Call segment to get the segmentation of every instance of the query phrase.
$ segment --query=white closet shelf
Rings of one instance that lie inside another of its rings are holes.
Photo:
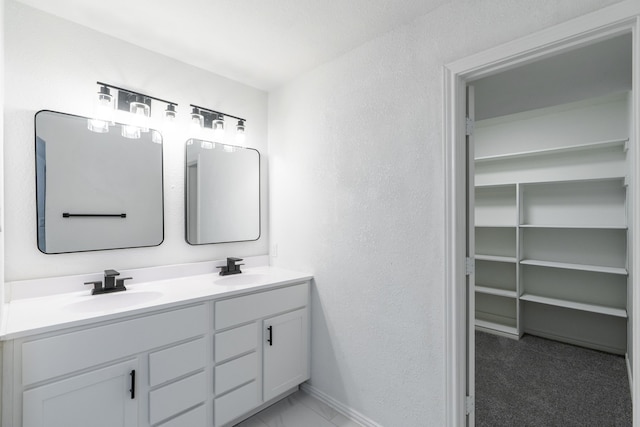
[[[522,228],[538,228],[569,229],[615,229],[626,230],[628,227],[625,225],[577,225],[573,224],[569,225],[549,224],[548,225],[530,224],[520,224],[519,227]]]
[[[627,275],[628,273],[625,268],[601,266],[595,265],[590,265],[571,263],[567,263],[551,261],[547,261],[528,259],[522,259],[519,264],[556,268],[586,271],[597,272],[621,275]]]
[[[516,257],[501,256],[485,255],[476,254],[475,256],[475,260],[490,261],[498,262],[511,263],[516,263],[517,261]]]
[[[564,300],[560,299],[527,294],[520,295],[520,300],[543,304],[550,305],[572,309],[596,313],[613,316],[625,318],[627,317],[627,313],[625,309],[603,306],[594,304],[590,304]]]
[[[475,158],[475,162],[481,162],[507,160],[526,157],[535,156],[581,151],[587,151],[602,148],[615,148],[619,147],[623,150],[625,150],[628,139],[614,139],[616,140],[611,140],[588,143],[544,149],[512,153],[488,156],[484,156]]]
[[[505,183],[488,184],[482,185],[475,185],[475,188],[490,189],[494,188],[492,189],[508,188],[515,187],[516,183],[514,182],[507,182]]]
[[[514,223],[512,224],[475,224],[476,229],[477,228],[515,228],[518,226]]]
[[[517,299],[517,295],[515,291],[496,288],[488,286],[476,285],[475,290],[476,292],[481,293],[499,296]]]

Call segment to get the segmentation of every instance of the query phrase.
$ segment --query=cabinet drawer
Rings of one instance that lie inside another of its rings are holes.
[[[256,379],[258,367],[258,359],[255,352],[242,357],[220,365],[215,368],[215,394],[219,395],[231,389],[249,381]]]
[[[220,362],[230,358],[256,349],[258,341],[258,323],[252,323],[247,325],[223,332],[215,335],[215,361]]]
[[[206,377],[204,371],[197,374],[153,391],[149,393],[150,422],[154,424],[175,414],[203,402],[206,397]]]
[[[216,330],[222,329],[261,318],[273,315],[281,312],[303,307],[308,304],[309,292],[309,285],[307,281],[306,283],[287,287],[219,301],[215,302],[215,326]]]
[[[181,376],[205,367],[206,361],[206,347],[204,337],[200,339],[149,354],[150,378],[150,386],[152,387]]]
[[[59,335],[22,344],[22,378],[24,386],[51,378],[105,363],[175,342],[185,340],[206,333],[208,319],[207,306],[200,305],[114,323],[107,325]],[[109,296],[101,295],[94,298],[108,298]]]
[[[258,392],[257,383],[254,381],[220,398],[216,398],[214,402],[214,411],[215,427],[219,427],[238,417],[255,408],[258,404]]]
[[[193,409],[188,412],[165,423],[159,424],[158,427],[169,427],[204,426],[208,425],[206,418],[206,409],[204,405],[198,407]]]

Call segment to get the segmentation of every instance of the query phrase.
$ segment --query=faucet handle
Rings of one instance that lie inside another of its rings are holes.
[[[104,273],[105,277],[114,277],[119,275],[121,274],[117,271],[112,269],[107,269],[109,270],[104,270]]]
[[[243,259],[242,258],[232,257],[227,257],[227,261],[236,262],[243,261]]]
[[[93,291],[92,289],[92,294],[95,294],[96,291],[101,291],[102,289],[102,281],[90,281],[88,282],[84,282],[85,285],[93,285],[94,287]]]
[[[125,281],[127,280],[134,279],[131,277],[128,277],[124,278],[116,279],[116,288],[122,288],[126,289],[124,285]]]

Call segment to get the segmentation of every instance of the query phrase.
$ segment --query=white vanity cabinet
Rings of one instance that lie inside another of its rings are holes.
[[[286,393],[309,378],[309,282],[300,284],[228,299],[216,301],[214,310],[215,314],[216,395],[214,410],[215,427],[225,426],[262,404]]]
[[[41,335],[7,342],[4,349],[5,411],[9,402],[13,402],[9,416],[3,413],[3,425],[30,427],[84,427],[88,426],[123,427],[156,424],[203,403],[207,398],[205,371],[209,309],[210,304],[199,304],[192,306],[131,319],[100,324],[92,327],[68,330],[62,333]],[[12,363],[13,369],[7,370],[7,363]]]
[[[133,315],[121,314],[71,328],[51,328],[49,332],[23,336],[3,341],[3,386],[2,427],[198,427],[202,426],[229,427],[297,389],[298,385],[309,379],[309,302],[310,282],[306,278],[270,286],[251,287],[228,296],[215,295]]]

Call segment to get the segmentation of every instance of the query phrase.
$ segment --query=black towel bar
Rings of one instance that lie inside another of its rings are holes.
[[[74,214],[65,212],[62,215],[63,218],[78,217],[113,217],[126,218],[126,213],[116,214]]]

